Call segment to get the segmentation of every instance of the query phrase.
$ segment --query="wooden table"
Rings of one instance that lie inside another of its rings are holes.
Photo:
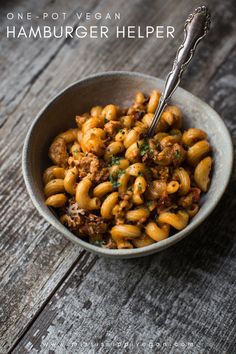
[[[173,247],[159,254],[137,260],[115,260],[100,258],[81,249],[68,241],[43,220],[32,204],[26,191],[21,172],[21,154],[23,142],[32,120],[45,103],[68,84],[89,74],[109,70],[134,70],[165,78],[176,50],[182,39],[183,22],[188,14],[198,5],[200,1],[174,0],[142,1],[113,0],[53,1],[46,0],[36,1],[13,0],[0,5],[1,29],[3,33],[9,23],[6,19],[7,12],[32,12],[37,15],[47,12],[68,12],[79,11],[92,13],[121,12],[120,25],[156,25],[169,24],[175,26],[175,39],[159,40],[153,38],[116,40],[112,37],[106,40],[90,39],[6,39],[1,34],[0,67],[0,128],[1,139],[0,158],[1,174],[0,178],[1,261],[1,336],[0,353],[60,354],[91,353],[184,353],[203,354],[210,353],[231,354],[235,351],[236,339],[235,335],[236,251],[235,232],[236,189],[235,172],[224,196],[210,217],[192,235]],[[211,33],[197,51],[194,62],[184,76],[182,86],[207,102],[220,113],[235,140],[236,136],[235,110],[236,65],[235,0],[230,0],[205,1],[213,10],[213,23]],[[77,26],[79,21],[72,16],[66,19],[65,24]],[[114,21],[101,20],[100,24],[107,24],[114,32]],[[25,20],[24,24],[27,29],[33,23]],[[95,26],[98,22],[93,19],[88,23]],[[84,18],[80,24],[88,24]]]

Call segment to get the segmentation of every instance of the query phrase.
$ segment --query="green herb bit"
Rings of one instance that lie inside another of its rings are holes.
[[[175,153],[175,157],[179,159],[181,156],[181,152],[178,150],[176,150]]]
[[[117,188],[121,186],[121,183],[117,181],[116,180],[113,184],[113,188]]]
[[[147,201],[147,203],[146,203],[148,208],[151,208],[153,205],[153,201]]]
[[[123,170],[119,170],[115,176],[110,174],[109,177],[109,179],[112,184],[113,188],[117,188],[117,187],[121,186],[121,183],[118,181],[121,176],[125,173]]]
[[[126,172],[123,170],[119,170],[117,175],[117,179],[118,179]]]
[[[116,188],[120,185],[117,185],[120,183],[117,182],[117,178],[114,176],[110,174],[109,176],[109,180],[112,184],[113,189],[114,188]]]
[[[112,186],[113,188],[117,188],[121,185],[120,184],[116,179],[115,181],[112,177],[110,180],[111,184],[112,182]]]
[[[152,149],[150,149],[148,153],[148,154],[150,158],[154,156],[154,150]]]
[[[121,158],[116,156],[112,156],[110,164],[110,166],[117,165],[121,164],[120,163]]]
[[[142,144],[141,143],[140,150],[140,155],[143,156],[149,151],[149,144],[147,139],[146,138]]]

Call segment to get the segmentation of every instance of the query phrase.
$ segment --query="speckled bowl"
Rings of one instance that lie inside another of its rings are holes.
[[[27,189],[32,200],[41,215],[62,234],[67,238],[83,248],[100,255],[121,258],[128,258],[144,256],[160,251],[176,243],[188,235],[207,218],[219,201],[226,188],[230,177],[233,157],[232,142],[228,131],[224,123],[217,113],[205,103],[185,90],[178,88],[172,99],[172,103],[178,105],[182,110],[185,118],[184,123],[186,127],[199,127],[208,133],[210,142],[213,147],[214,167],[211,185],[207,194],[202,198],[200,210],[185,229],[162,241],[143,248],[118,250],[112,250],[98,247],[86,242],[72,234],[67,228],[62,225],[54,214],[44,203],[42,176],[43,171],[50,163],[48,156],[49,144],[57,134],[73,126],[75,115],[87,111],[94,105],[105,105],[112,102],[125,108],[132,101],[135,93],[139,90],[149,94],[153,88],[162,89],[164,82],[157,78],[133,72],[108,72],[91,76],[76,82],[60,93],[43,108],[34,121],[26,137],[23,152],[23,174]]]

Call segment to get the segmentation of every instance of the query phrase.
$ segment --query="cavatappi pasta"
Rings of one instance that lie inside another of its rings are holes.
[[[104,107],[95,106],[87,113],[76,116],[75,120],[77,127],[68,130],[56,136],[49,149],[49,156],[53,164],[44,171],[43,179],[45,196],[47,205],[56,209],[61,222],[76,235],[96,245],[109,248],[127,248],[144,247],[165,239],[175,232],[186,227],[192,217],[198,212],[201,193],[207,192],[210,182],[210,175],[212,166],[211,147],[207,139],[207,133],[198,128],[182,129],[182,114],[179,108],[175,106],[167,106],[162,115],[153,138],[147,140],[146,133],[150,125],[160,97],[160,91],[154,90],[148,98],[141,91],[136,94],[133,104],[127,109],[123,109],[111,103]]]

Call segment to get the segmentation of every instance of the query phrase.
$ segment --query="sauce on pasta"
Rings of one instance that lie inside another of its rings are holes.
[[[89,112],[75,117],[76,128],[72,128],[56,136],[48,150],[52,165],[45,170],[43,175],[45,203],[56,210],[61,222],[76,235],[98,246],[110,248],[130,248],[143,247],[162,240],[174,233],[186,227],[190,220],[198,212],[201,194],[207,192],[209,187],[212,162],[211,149],[206,132],[194,127],[183,131],[183,116],[178,106],[167,106],[162,115],[153,138],[147,140],[146,135],[160,98],[160,91],[154,90],[149,96],[145,96],[142,92],[138,92],[131,106],[127,109],[123,109],[111,103],[104,107],[94,105]]]

